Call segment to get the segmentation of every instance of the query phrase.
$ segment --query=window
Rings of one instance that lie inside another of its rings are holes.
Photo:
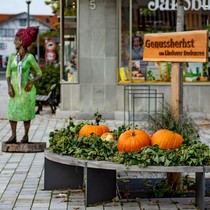
[[[69,82],[72,83],[78,83],[78,73],[77,54],[77,5],[78,5],[76,0],[74,1],[75,0],[71,1],[66,1],[66,4],[64,8],[64,64],[63,81]]]
[[[143,42],[145,33],[153,33],[172,32],[176,30],[176,10],[167,10],[159,9],[156,4],[157,10],[150,10],[148,4],[152,2],[155,3],[155,1],[149,0],[141,1],[143,0],[120,0],[119,15],[120,19],[119,24],[119,38],[119,54],[118,83],[138,83],[146,81],[156,80],[163,81],[170,81],[171,62],[143,62]],[[202,15],[202,10],[196,11],[189,11],[185,11],[185,30],[197,30],[206,29],[207,25],[209,21],[208,19],[209,15]],[[206,69],[204,68],[198,73],[195,66],[195,72],[192,74],[201,75],[206,75]],[[187,71],[193,70],[188,68],[189,64],[185,64],[186,70]],[[209,10],[208,13],[210,14]]]
[[[19,19],[19,24],[21,27],[25,27],[27,24],[27,20],[25,19]]]
[[[48,30],[44,29],[39,29],[39,34],[42,34],[46,32]]]
[[[0,29],[0,36],[3,37],[14,37],[15,36],[15,32],[14,29]]]
[[[46,17],[45,22],[48,23],[50,22],[48,17],[47,19]]]
[[[0,43],[0,50],[5,50],[7,48],[7,44],[5,43]]]

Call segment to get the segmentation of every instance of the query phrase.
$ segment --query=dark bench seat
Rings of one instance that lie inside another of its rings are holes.
[[[36,98],[36,104],[38,107],[37,112],[36,110],[36,114],[40,114],[40,110],[41,112],[42,110],[43,105],[46,105],[51,107],[52,114],[53,113],[55,113],[56,109],[57,102],[56,95],[56,84],[53,84],[51,87],[50,91],[48,95],[37,95]]]

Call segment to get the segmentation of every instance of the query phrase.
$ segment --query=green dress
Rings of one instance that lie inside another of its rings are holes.
[[[27,86],[26,85],[30,79],[30,69],[36,74],[41,75],[42,73],[40,68],[33,55],[31,54],[26,54],[25,58],[22,61],[22,74],[18,76],[18,65],[17,61],[16,54],[11,54],[9,58],[9,59],[6,72],[6,78],[11,77],[11,83],[15,92],[15,97],[9,97],[8,110],[8,117],[7,115],[8,120],[13,121],[27,121],[35,118],[35,109],[36,93],[36,89],[34,85],[32,87],[31,91],[27,92],[23,89]]]

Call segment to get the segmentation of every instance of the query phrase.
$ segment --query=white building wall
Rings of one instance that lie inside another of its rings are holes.
[[[7,67],[5,65],[5,59],[13,52],[15,52],[14,40],[16,32],[21,28],[26,28],[27,26],[27,13],[23,13],[19,15],[0,25],[0,29],[14,29],[14,36],[10,37],[2,37],[0,34],[0,43],[2,43],[6,44],[6,48],[4,49],[0,49],[0,55],[4,56],[3,57],[3,67]],[[50,29],[50,27],[45,24],[38,19],[36,19],[31,16],[30,21],[30,26],[39,26],[40,31],[46,31]],[[24,19],[26,20],[26,24],[25,26],[21,26],[20,23],[20,19]]]

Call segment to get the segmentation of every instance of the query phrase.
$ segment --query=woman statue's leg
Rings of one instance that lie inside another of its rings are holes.
[[[10,143],[16,143],[16,133],[17,121],[9,121],[10,123],[11,130],[12,132],[12,136],[5,142],[9,144]]]
[[[28,120],[30,121],[24,121],[24,124],[25,134],[22,139],[21,142],[22,143],[28,143],[28,135],[30,127],[30,122],[32,121]]]

